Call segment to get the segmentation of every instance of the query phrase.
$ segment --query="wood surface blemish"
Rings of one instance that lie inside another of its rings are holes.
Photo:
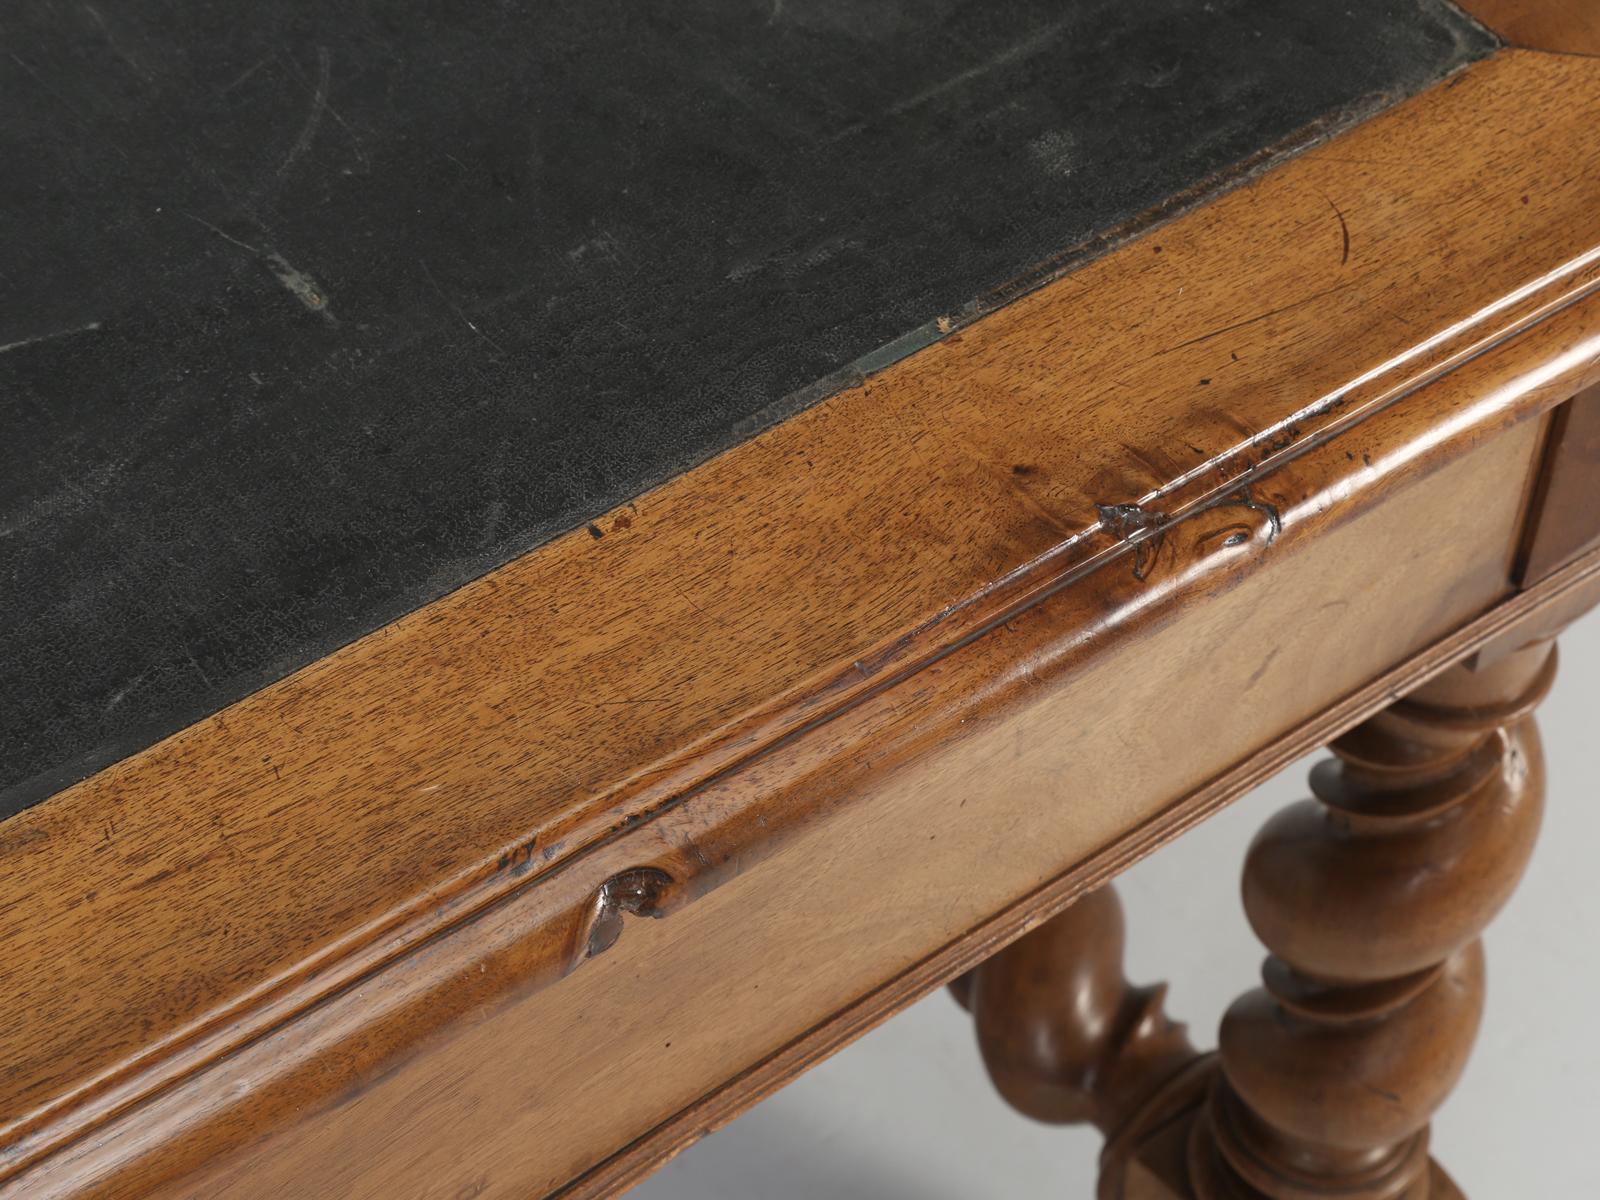
[[[1324,193],[1324,197],[1337,218],[1340,227],[1342,239],[1342,247],[1340,265],[1344,266],[1348,264],[1351,252],[1351,235],[1348,222],[1343,212],[1332,198]]]
[[[620,936],[625,914],[656,918],[664,915],[662,906],[667,890],[675,883],[671,877],[657,868],[634,868],[614,876],[601,887],[595,898],[595,907],[585,944],[585,957],[594,957],[612,947]]]
[[[1239,506],[1258,513],[1267,518],[1268,524],[1267,541],[1269,545],[1283,531],[1283,521],[1279,508],[1271,503],[1257,500],[1253,497],[1251,488],[1246,486],[1216,502],[1212,507]]]
[[[1134,577],[1143,582],[1148,576],[1150,568],[1162,548],[1165,527],[1169,524],[1169,516],[1162,512],[1145,510],[1140,504],[1096,504],[1101,527],[1118,541],[1130,542],[1139,537],[1135,548]],[[1141,533],[1150,535],[1140,539]]]
[[[537,838],[530,838],[501,855],[497,864],[500,870],[507,872],[512,878],[519,878],[527,873],[532,864],[534,851],[537,847]]]

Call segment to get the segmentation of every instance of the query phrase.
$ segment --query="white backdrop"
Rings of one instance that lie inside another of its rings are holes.
[[[1435,1124],[1434,1151],[1473,1200],[1519,1197],[1600,1197],[1600,1023],[1594,1016],[1600,997],[1600,796],[1600,615],[1592,615],[1563,636],[1561,678],[1540,713],[1551,786],[1545,824],[1527,879],[1487,936],[1491,988],[1484,1029],[1463,1083]],[[980,1200],[1040,1196],[1090,1199],[1099,1139],[1093,1132],[1037,1125],[1006,1108],[990,1090],[971,1037],[969,1020],[945,994],[925,999],[683,1155],[629,1194],[631,1200]],[[1219,1015],[1236,994],[1256,981],[1261,955],[1237,902],[1239,864],[1248,839],[1273,810],[1304,794],[1305,763],[1299,765],[1130,871],[1118,882],[1129,914],[1129,975],[1136,982],[1170,979],[1169,1012],[1189,1022],[1195,1042],[1210,1046]]]

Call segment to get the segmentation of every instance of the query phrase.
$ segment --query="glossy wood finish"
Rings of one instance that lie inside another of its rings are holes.
[[[1097,1193],[1103,1200],[1121,1200],[1156,1185],[1146,1180],[1152,1169],[1137,1157],[1151,1139],[1198,1104],[1213,1075],[1213,1057],[1200,1055],[1164,1010],[1165,985],[1133,987],[1122,972],[1126,921],[1113,888],[1108,884],[1079,898],[1066,910],[1002,950],[951,985],[958,1000],[973,1014],[979,1046],[990,1077],[1006,1101],[1033,1119],[1055,1123],[1093,1123],[1106,1137]],[[1172,1187],[1182,1188],[1181,1175],[1167,1175]]]
[[[1538,643],[1483,669],[1455,667],[1333,743],[1338,759],[1319,765],[1312,777],[1316,798],[1279,813],[1253,842],[1245,867],[1244,900],[1252,926],[1271,952],[1263,972],[1265,986],[1241,998],[1225,1015],[1220,1036],[1220,1077],[1191,1140],[1190,1179],[1199,1200],[1306,1200],[1321,1196],[1360,1200],[1424,1200],[1433,1195],[1427,1124],[1457,1082],[1477,1032],[1483,1006],[1484,962],[1479,935],[1509,897],[1529,859],[1542,814],[1544,783],[1540,745],[1530,714],[1550,685],[1556,661],[1553,646]]]
[[[521,1200],[595,1171],[572,1195],[609,1193],[603,1163],[709,1093],[1063,874],[1077,870],[1076,885],[1156,840],[1173,800],[1489,606],[1502,594],[1542,429],[1530,420],[1485,439],[1476,420],[1423,453],[1403,438],[1414,415],[1396,411],[1275,473],[1252,493],[1268,512],[1226,506],[1170,528],[1152,569],[1107,576],[1104,589],[1064,588],[924,671],[863,701],[811,738],[793,740],[430,944],[409,966],[322,1003],[270,1039],[253,1043],[14,1181],[22,1197],[117,1195],[119,1190],[223,1199],[292,1191],[306,1177],[325,1180],[350,1199],[404,1196],[412,1180]],[[672,878],[661,920],[629,923],[612,948],[591,960],[573,952],[608,881],[645,868]],[[1396,616],[1383,584],[1398,553],[1421,578],[1450,584]],[[1316,615],[1320,637],[1279,642],[1260,636],[1259,614],[1274,607]],[[1439,387],[1498,426],[1499,413],[1461,372]],[[1219,731],[1211,697],[1245,697]],[[583,965],[554,987],[536,984],[576,956]],[[249,1147],[219,1158],[245,1128],[258,1132]],[[1197,808],[1238,794],[1230,787],[1188,801]],[[1065,803],[1041,804],[1069,777],[1074,793]],[[396,1060],[427,1029],[427,1053]],[[642,1164],[671,1140],[640,1150]],[[504,1114],[492,1126],[470,1114]],[[1136,752],[1159,739],[1162,755]]]
[[[1165,986],[1133,987],[1122,973],[1126,919],[1113,889],[1107,885],[1082,897],[1065,911],[1003,949],[951,986],[956,996],[974,1017],[979,1046],[992,1081],[1006,1100],[1029,1117],[1049,1123],[1091,1123],[1112,1139],[1140,1113],[1149,1098],[1199,1059],[1182,1026],[1171,1021],[1164,1012]]]
[[[1521,619],[1497,639],[1520,648],[1489,661],[1472,655],[1341,736],[1312,774],[1316,800],[1290,807],[1271,821],[1250,848],[1243,896],[1253,927],[1272,952],[1263,971],[1264,986],[1238,1001],[1223,1020],[1220,1055],[1201,1055],[1161,1008],[1165,987],[1134,988],[1123,975],[1124,918],[1109,886],[1089,895],[957,980],[952,990],[975,1017],[978,1041],[992,1078],[1007,1101],[1039,1121],[1093,1122],[1107,1137],[1097,1195],[1105,1200],[1457,1200],[1461,1191],[1428,1156],[1427,1123],[1458,1079],[1482,1015],[1484,963],[1479,935],[1511,893],[1529,858],[1544,802],[1543,761],[1530,713],[1551,684],[1557,659],[1552,644],[1536,637],[1540,621]]]
[[[1313,715],[1070,870],[984,920],[968,932],[857,1001],[841,1009],[730,1082],[702,1096],[559,1194],[564,1198],[608,1196],[642,1177],[682,1148],[738,1114],[794,1076],[943,982],[964,990],[957,976],[1006,944],[1041,924],[1136,860],[1181,834],[1228,802],[1434,676],[1453,662],[1478,658],[1482,647],[1518,646],[1549,635],[1600,604],[1600,552],[1595,552],[1532,588],[1514,596]],[[1170,1200],[1186,1178],[1187,1128],[1161,1127],[1119,1159],[1127,1167],[1125,1200]]]
[[[1054,903],[1230,795],[1280,739],[1502,598],[1543,412],[1595,378],[1600,334],[1593,213],[1600,195],[1590,124],[1600,109],[1600,71],[1583,60],[1510,53],[1058,282],[606,519],[547,548],[4,825],[0,942],[17,971],[0,1035],[0,1195],[265,1194],[336,1178],[346,1195],[396,1195],[414,1177],[518,1197],[592,1172],[571,1194],[601,1192],[689,1135],[677,1118],[733,1078],[853,1027],[849,1007],[938,961],[952,967],[1043,912],[1038,891],[1063,878]],[[1179,665],[1257,697],[1222,741],[1184,726],[1202,711],[1170,688]],[[1400,547],[1438,589],[1394,620],[1377,585]],[[1257,633],[1263,614],[1304,612],[1361,648],[1290,638],[1280,653]],[[1026,791],[1072,766],[1086,790],[1066,812],[1040,811]],[[722,980],[730,1021],[712,1037],[686,1008],[706,980]],[[964,878],[972,861],[1006,864],[926,911],[927,880]],[[1107,426],[1103,397],[1122,388],[1149,399]],[[1185,744],[1148,760],[1126,749],[1159,736]],[[469,1118],[473,1105],[518,1115],[495,1128]]]
[[[1600,388],[1592,388],[1556,410],[1552,425],[1549,448],[1534,506],[1526,548],[1517,571],[1520,582],[1537,581],[1600,543]]]
[[[1461,6],[1513,45],[1534,49],[1573,54],[1600,55],[1600,8],[1590,0],[1460,0]]]

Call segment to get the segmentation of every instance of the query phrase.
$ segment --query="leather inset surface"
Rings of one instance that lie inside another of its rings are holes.
[[[685,0],[548,0],[469,5],[131,0],[97,7],[23,3],[7,14],[0,90],[0,817],[12,813],[618,504],[812,402],[1081,256],[1138,215],[1223,185],[1230,169],[1320,123],[1330,128],[1415,92],[1494,47],[1488,34],[1436,0]]]

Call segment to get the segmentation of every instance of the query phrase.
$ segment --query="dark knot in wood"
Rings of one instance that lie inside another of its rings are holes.
[[[624,871],[607,880],[596,893],[592,915],[585,944],[585,957],[594,957],[613,946],[622,933],[624,913],[647,917],[658,917],[662,915],[667,894],[676,882],[665,872],[655,867],[641,867]]]

